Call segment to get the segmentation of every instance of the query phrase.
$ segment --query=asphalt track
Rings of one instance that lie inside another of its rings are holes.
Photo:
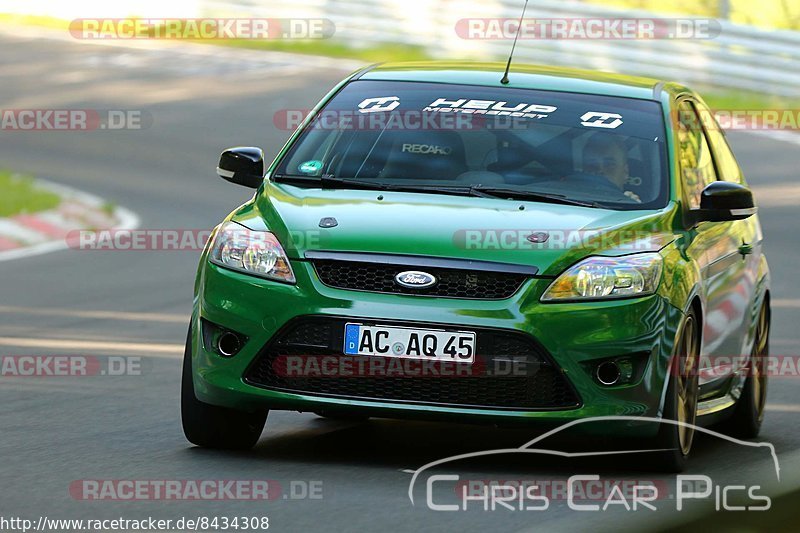
[[[0,355],[119,355],[144,357],[142,374],[113,378],[0,378],[0,516],[30,518],[177,518],[204,516],[269,516],[272,529],[280,531],[547,530],[658,528],[677,519],[674,501],[660,501],[657,511],[576,512],[557,500],[545,511],[482,511],[477,504],[466,512],[429,511],[421,491],[413,507],[407,496],[410,471],[446,455],[521,445],[536,434],[530,431],[381,420],[362,424],[327,421],[310,414],[272,412],[258,447],[244,454],[194,449],[182,438],[178,407],[181,350],[190,308],[198,251],[88,251],[70,250],[0,263]],[[333,61],[185,46],[152,49],[89,45],[62,39],[35,39],[17,33],[0,36],[2,108],[87,108],[144,110],[153,123],[142,131],[44,132],[3,132],[0,136],[0,167],[23,171],[102,196],[137,213],[144,229],[208,229],[249,196],[247,191],[219,180],[213,172],[220,149],[236,145],[257,145],[274,155],[290,133],[275,127],[273,116],[279,110],[308,108],[351,68]],[[792,355],[799,352],[800,289],[792,273],[800,262],[796,222],[800,160],[796,145],[757,134],[730,134],[736,152],[762,203],[761,217],[774,281],[773,353]],[[800,377],[772,379],[762,439],[775,445],[781,464],[781,482],[776,485],[770,454],[708,437],[700,437],[688,473],[711,476],[718,484],[772,485],[779,492],[797,488],[800,459]],[[270,479],[279,481],[284,490],[276,501],[80,501],[69,493],[70,482],[83,479],[196,480]],[[659,479],[674,484],[674,477],[656,476],[618,461],[502,456],[475,461],[439,471],[471,479],[565,478],[574,473],[596,473],[605,478]],[[284,499],[291,481],[322,481],[322,499]],[[701,512],[709,507],[697,503],[688,512]]]

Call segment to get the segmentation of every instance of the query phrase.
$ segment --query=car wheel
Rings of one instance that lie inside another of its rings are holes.
[[[666,394],[663,418],[678,422],[678,424],[662,424],[659,431],[657,446],[660,450],[657,464],[659,468],[669,472],[681,472],[685,468],[694,439],[699,387],[697,367],[700,349],[700,333],[696,316],[694,311],[690,311],[684,320],[677,349],[669,370],[669,383]]]
[[[197,446],[222,449],[250,449],[256,444],[264,427],[268,411],[257,413],[250,413],[212,405],[199,401],[194,392],[192,372],[191,327],[186,344],[183,363],[181,400],[181,412],[183,429],[186,439]]]
[[[766,369],[766,364],[769,354],[769,335],[771,323],[769,304],[765,301],[760,311],[756,328],[754,344],[745,383],[740,397],[736,405],[732,416],[723,427],[724,431],[733,436],[741,438],[754,438],[758,436],[763,420],[766,401],[768,376]]]

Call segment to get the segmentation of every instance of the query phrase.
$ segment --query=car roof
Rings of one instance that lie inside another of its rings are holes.
[[[599,71],[550,66],[512,63],[509,75],[509,83],[506,85],[499,83],[507,64],[498,62],[481,63],[469,62],[399,62],[374,65],[365,69],[354,79],[476,85],[501,88],[506,87],[557,91],[592,94],[654,100],[660,100],[658,93],[664,84],[661,80]]]

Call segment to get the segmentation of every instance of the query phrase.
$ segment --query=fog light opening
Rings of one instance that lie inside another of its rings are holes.
[[[612,386],[616,384],[620,381],[621,373],[620,369],[617,363],[612,361],[606,361],[597,366],[596,375],[597,380],[603,385],[608,386]]]
[[[217,342],[217,349],[222,356],[231,357],[237,354],[241,348],[242,344],[238,336],[228,330],[220,335]]]

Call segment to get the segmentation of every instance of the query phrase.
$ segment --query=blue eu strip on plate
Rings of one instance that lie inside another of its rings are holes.
[[[358,354],[358,343],[360,327],[358,324],[346,324],[345,333],[345,339],[344,354]]]

